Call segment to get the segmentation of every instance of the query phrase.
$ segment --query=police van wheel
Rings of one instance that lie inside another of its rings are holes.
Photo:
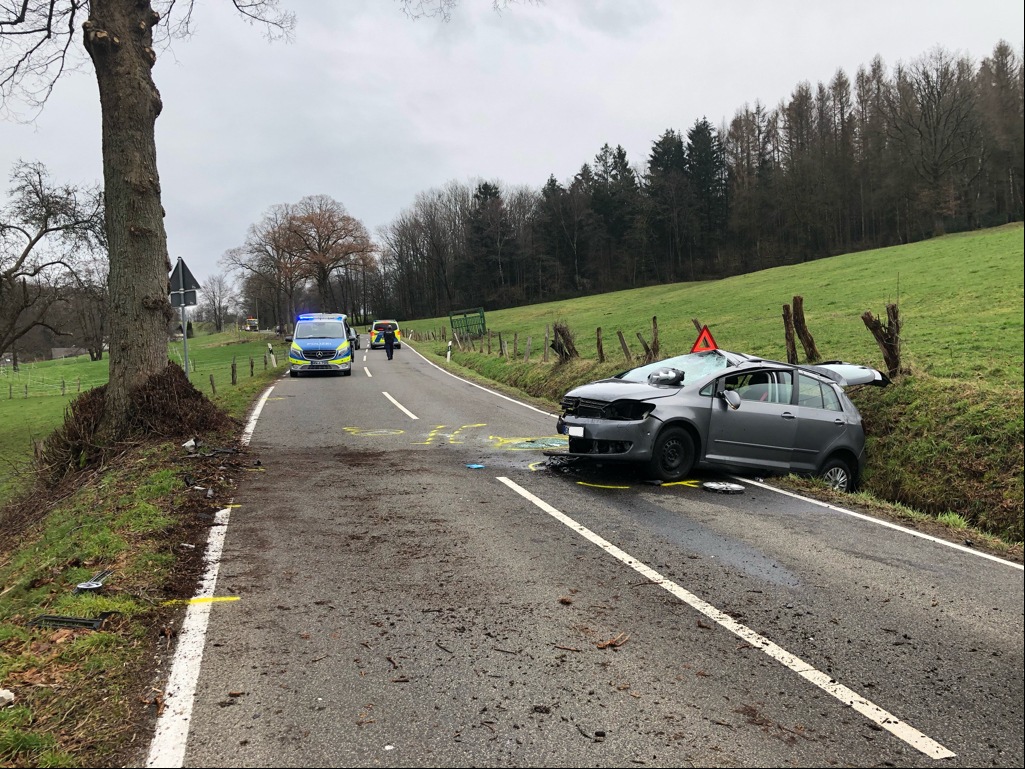
[[[289,373],[290,377],[294,377],[292,378],[298,377],[298,372],[294,371],[290,371]]]

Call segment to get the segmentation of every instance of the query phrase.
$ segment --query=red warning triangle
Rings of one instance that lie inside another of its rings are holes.
[[[710,351],[718,349],[717,345],[707,326],[703,326],[696,341],[691,350],[692,353]]]

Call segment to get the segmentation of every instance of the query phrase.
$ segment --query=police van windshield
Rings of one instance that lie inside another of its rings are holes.
[[[330,338],[347,338],[347,334],[342,322],[334,321],[322,321],[320,322],[305,322],[297,324],[295,331],[295,339],[301,339]]]

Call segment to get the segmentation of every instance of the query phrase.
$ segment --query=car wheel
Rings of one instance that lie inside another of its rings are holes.
[[[823,467],[820,474],[821,478],[829,484],[832,489],[844,492],[854,492],[856,484],[854,475],[848,463],[840,457],[833,457],[828,460]]]
[[[348,377],[346,376],[351,376],[352,371],[351,370],[346,370],[342,372],[342,375]]]
[[[294,378],[298,377],[298,372],[296,371],[289,371],[289,375]]]
[[[658,436],[655,442],[651,459],[648,465],[649,472],[656,478],[663,481],[673,481],[678,480],[689,473],[693,467],[695,455],[694,443],[691,437],[684,429],[676,427],[670,427],[663,430]]]

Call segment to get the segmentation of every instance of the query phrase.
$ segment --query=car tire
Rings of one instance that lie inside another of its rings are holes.
[[[663,481],[674,481],[679,480],[689,473],[693,467],[695,458],[695,450],[693,440],[688,432],[682,428],[676,427],[667,427],[660,432],[655,441],[651,459],[648,464],[648,472],[657,479]]]
[[[848,462],[840,457],[831,457],[823,466],[819,475],[833,490],[850,493],[856,490],[856,478]]]
[[[291,377],[295,378],[299,375],[297,371],[289,371],[290,378]]]
[[[351,376],[352,371],[351,370],[346,370],[342,372],[342,376],[347,376],[345,377]]]

